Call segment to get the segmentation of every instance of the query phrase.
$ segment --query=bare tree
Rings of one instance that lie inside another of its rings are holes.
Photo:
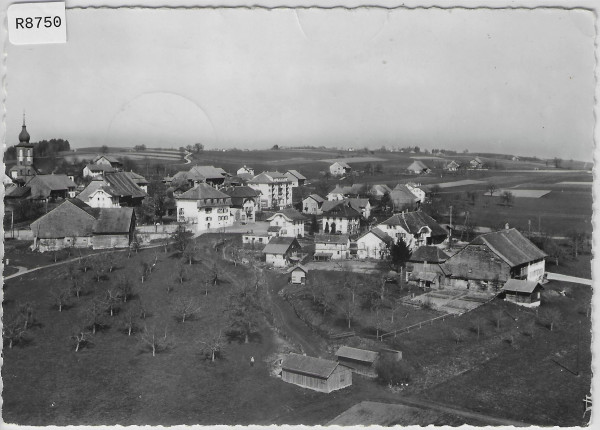
[[[212,281],[213,285],[217,285],[219,281],[219,277],[221,273],[221,269],[216,260],[212,265],[211,269],[211,273]]]
[[[149,313],[144,303],[141,299],[139,299],[135,308],[135,310],[139,318],[145,320],[147,316]]]
[[[171,240],[175,248],[179,253],[183,254],[189,242],[189,235],[183,223],[179,223],[176,230],[171,234]]]
[[[357,310],[357,307],[355,303],[354,303],[350,300],[345,300],[342,305],[342,311],[346,319],[348,326],[349,330],[351,327],[351,323],[356,314]]]
[[[78,352],[82,347],[86,346],[89,342],[89,332],[82,328],[75,330],[75,331],[71,337],[71,340],[73,340],[75,347],[75,352]]]
[[[203,350],[207,355],[211,357],[211,362],[214,362],[216,357],[220,355],[226,344],[226,342],[221,330],[216,331],[212,331],[205,340],[198,341],[203,345]]]
[[[147,279],[148,275],[150,272],[150,266],[148,262],[142,260],[141,262],[140,260],[140,271],[141,281],[142,283]]]
[[[464,341],[467,335],[466,331],[460,328],[452,328],[451,331],[451,335],[453,339],[457,344],[460,342]]]
[[[164,334],[158,331],[155,326],[154,326],[149,329],[146,325],[140,336],[140,340],[143,345],[151,351],[153,357],[158,353],[166,350],[169,345],[169,341],[167,332],[167,328],[165,325]]]
[[[232,328],[244,336],[245,343],[248,343],[250,335],[255,332],[258,325],[258,315],[261,309],[259,299],[256,293],[246,286],[230,296],[228,310],[229,310],[230,322]]]
[[[105,293],[104,302],[106,308],[109,312],[111,318],[119,308],[119,304],[121,301],[121,297],[120,293],[118,289],[107,289]]]
[[[104,266],[106,270],[110,273],[114,270],[115,266],[116,259],[114,253],[115,252],[108,252],[104,254]]]
[[[91,329],[92,334],[95,334],[97,329],[102,325],[103,317],[105,309],[106,309],[105,304],[100,298],[94,297],[82,311],[83,317],[86,323],[86,327]]]
[[[20,319],[23,325],[23,329],[26,330],[32,326],[35,322],[35,310],[34,305],[28,302],[18,304],[17,308]]]
[[[123,313],[121,322],[122,328],[126,331],[129,337],[137,329],[136,318],[136,311],[130,309]]]
[[[58,311],[61,312],[64,306],[68,305],[69,301],[71,298],[71,288],[66,284],[59,285],[55,285],[51,290],[51,294],[54,302],[57,307]]]
[[[182,254],[183,257],[185,261],[187,261],[189,265],[192,265],[197,251],[196,242],[192,242],[187,244]]]
[[[132,296],[133,292],[133,285],[131,279],[125,275],[118,278],[116,285],[117,291],[120,298],[125,302]]]
[[[504,311],[500,309],[497,309],[492,312],[492,316],[494,321],[496,325],[496,329],[500,330],[502,320],[504,319]]]
[[[13,348],[13,345],[17,344],[23,340],[26,330],[22,321],[19,315],[15,316],[9,317],[4,316],[3,321],[2,329],[4,342],[7,343],[9,348]]]
[[[493,197],[494,193],[497,191],[497,187],[496,184],[492,183],[489,183],[487,189],[491,196]]]
[[[176,316],[180,319],[182,323],[187,320],[191,319],[200,311],[201,307],[198,303],[196,299],[192,297],[185,298],[179,298],[174,302],[173,310]]]
[[[86,281],[84,277],[79,273],[74,273],[72,277],[71,278],[71,292],[79,299],[82,294],[85,290],[86,285]]]
[[[472,328],[477,334],[477,339],[479,342],[480,336],[480,335],[483,331],[483,327],[485,323],[485,319],[480,316],[476,316],[471,320]]]
[[[562,322],[562,313],[558,309],[552,308],[544,308],[539,313],[539,317],[542,323],[546,325],[551,331]]]
[[[177,277],[181,285],[185,281],[188,276],[188,271],[186,265],[180,262],[177,266]]]

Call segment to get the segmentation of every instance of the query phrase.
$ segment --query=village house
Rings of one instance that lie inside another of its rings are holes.
[[[48,175],[36,175],[30,178],[22,188],[30,190],[27,198],[44,202],[47,201],[55,201],[74,197],[76,190],[76,184],[65,175],[63,174],[52,174]]]
[[[326,210],[323,209],[321,221],[321,231],[333,234],[337,233],[353,235],[359,233],[361,214],[346,202],[341,202]]]
[[[424,245],[417,248],[412,252],[405,269],[409,272],[416,273],[442,273],[440,266],[440,264],[444,263],[449,257],[446,253],[437,246],[428,245]]]
[[[241,222],[242,224],[255,222],[256,216],[256,212],[260,203],[260,192],[252,188],[245,186],[240,186],[236,187],[225,187],[220,190],[231,198],[230,214],[233,218],[234,222]]]
[[[370,377],[376,377],[377,373],[375,369],[375,364],[379,354],[373,351],[361,349],[345,346],[341,346],[335,353],[338,363],[349,368],[355,373]]]
[[[269,240],[269,242],[262,251],[265,256],[266,263],[274,267],[279,267],[279,268],[288,266],[292,262],[296,263],[299,259],[296,255],[301,248],[296,238],[290,237],[274,237]]]
[[[266,233],[252,232],[242,234],[242,244],[259,245],[265,245],[270,242],[271,236]]]
[[[149,182],[143,176],[136,173],[132,171],[128,172],[124,172],[136,185],[146,193],[148,193],[148,188]]]
[[[459,167],[460,167],[458,163],[454,160],[452,160],[450,161],[444,165],[443,170],[450,172],[454,172],[458,171]]]
[[[164,178],[163,181],[168,185],[174,184],[178,185],[185,184],[192,187],[201,183],[205,183],[217,188],[223,185],[228,175],[222,168],[211,166],[194,166],[188,171],[180,171],[171,177]]]
[[[506,301],[511,302],[524,307],[538,307],[541,303],[541,292],[543,288],[540,282],[515,279],[509,279],[504,285],[501,290]]]
[[[348,186],[342,186],[338,184],[334,189],[327,194],[327,201],[335,201],[342,200],[346,198],[356,198],[367,194],[367,190],[365,184],[355,184]]]
[[[405,184],[406,188],[418,199],[418,203],[422,203],[425,201],[426,197],[426,192],[422,189],[420,184],[416,184],[412,182],[409,182]]]
[[[266,220],[270,222],[270,231],[276,232],[275,236],[292,237],[304,237],[304,231],[306,218],[303,214],[292,208],[286,208],[277,212]]]
[[[357,259],[378,259],[382,260],[387,258],[390,254],[390,249],[394,242],[394,240],[387,234],[378,228],[373,228],[362,235],[356,240],[357,254]]]
[[[136,207],[140,206],[147,195],[131,178],[126,172],[113,172],[111,173],[106,173],[101,177],[96,177],[88,184],[86,188],[77,195],[77,198],[92,207],[101,208]]]
[[[329,168],[330,174],[333,176],[343,176],[351,172],[352,168],[346,163],[342,161],[335,161]]]
[[[349,236],[344,234],[315,234],[314,240],[315,248],[314,259],[318,261],[337,260],[347,259],[349,256],[350,243]]]
[[[302,205],[303,209],[303,213],[313,215],[321,215],[322,211],[321,207],[325,199],[320,196],[316,194],[311,194],[303,200]]]
[[[425,165],[422,161],[418,160],[416,160],[411,163],[407,169],[409,173],[420,174],[425,174],[430,173],[431,169]]]
[[[316,391],[327,393],[347,387],[352,385],[352,370],[334,361],[297,354],[293,353],[289,353],[282,361],[281,366],[281,376],[283,381]]]
[[[230,196],[220,191],[205,183],[199,183],[193,188],[176,197],[177,211],[177,221],[185,223],[194,224],[197,232],[226,227],[233,225],[233,216],[230,215],[231,200]]]
[[[292,183],[287,176],[279,172],[275,171],[276,172],[264,172],[254,177],[248,181],[248,186],[261,192],[261,208],[287,207],[292,205]]]
[[[106,155],[98,155],[92,160],[92,164],[97,165],[102,165],[112,167],[116,171],[120,171],[122,168],[122,163],[117,159],[113,157]]]
[[[254,169],[246,166],[245,164],[244,166],[238,169],[236,173],[238,175],[243,174],[250,175],[254,176]]]
[[[390,199],[392,202],[394,212],[404,211],[407,210],[412,211],[418,208],[419,204],[419,199],[415,195],[406,185],[402,184],[397,184],[390,194]]]
[[[298,264],[290,269],[288,272],[290,275],[290,284],[297,284],[304,285],[306,281],[306,277],[308,273],[308,269],[300,264]]]
[[[85,248],[102,249],[127,248],[131,243],[135,229],[135,215],[132,208],[93,208],[77,199],[69,199],[32,223],[30,227],[33,234],[34,240],[32,248],[41,252],[52,251],[67,248]]]
[[[390,194],[392,190],[388,185],[384,184],[376,184],[372,186],[371,186],[369,190],[368,189],[368,194],[375,198],[379,199],[381,198],[386,194]]]
[[[484,163],[479,157],[475,157],[475,158],[469,161],[469,165],[471,169],[483,169],[484,167]]]
[[[421,211],[416,211],[412,212],[407,212],[396,214],[376,226],[390,236],[397,242],[401,238],[411,251],[420,246],[425,245],[439,244],[444,242],[448,236],[447,231],[436,222],[432,217]]]
[[[365,220],[369,218],[371,214],[371,205],[368,198],[350,198],[345,200],[351,207],[361,214],[361,215]]]
[[[463,288],[475,286],[500,288],[508,279],[520,279],[535,282],[542,282],[545,272],[545,254],[518,231],[513,228],[480,235],[440,266],[445,274],[444,286]]]
[[[294,187],[302,186],[304,185],[306,181],[306,177],[301,174],[296,170],[288,170],[285,174],[285,175],[291,182],[291,186]]]
[[[83,169],[82,173],[83,177],[90,177],[94,178],[103,176],[106,173],[111,173],[116,171],[111,165],[103,164],[87,164]]]

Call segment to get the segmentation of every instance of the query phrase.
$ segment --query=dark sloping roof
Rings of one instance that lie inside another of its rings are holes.
[[[193,188],[185,192],[176,198],[181,199],[192,200],[215,199],[225,199],[230,200],[230,196],[207,184],[201,183]]]
[[[302,214],[295,209],[291,208],[286,208],[277,212],[272,216],[267,219],[269,221],[273,219],[278,215],[280,214],[282,215],[290,221],[304,221],[308,218]]]
[[[32,223],[30,227],[34,235],[39,238],[55,238],[91,236],[95,218],[93,215],[84,209],[90,207],[82,202],[73,203],[73,200],[67,200],[57,207]]]
[[[415,211],[411,212],[407,212],[394,215],[381,223],[382,225],[399,226],[411,234],[417,234],[421,229],[426,226],[430,228],[432,232],[432,236],[438,236],[447,235],[447,231],[436,222],[432,217],[421,211]]]
[[[197,181],[201,181],[217,179],[223,179],[228,174],[221,168],[210,166],[195,166],[191,168],[187,174],[187,179]]]
[[[18,187],[20,186],[12,186],[6,190],[5,198],[9,198],[9,199],[13,198],[15,199],[19,198],[23,198],[29,195],[31,191],[30,187],[26,186]]]
[[[314,243],[326,243],[343,244],[347,244],[349,239],[349,235],[343,234],[338,235],[336,234],[328,234],[320,233],[314,235]]]
[[[124,172],[138,185],[145,185],[149,184],[149,183],[146,178],[141,175],[140,175],[135,172],[132,171],[128,172]]]
[[[496,280],[504,282],[509,278],[509,269],[507,263],[498,256],[485,245],[479,245],[469,244],[457,253],[449,258],[445,263],[441,263],[440,266],[444,273],[454,278],[465,279],[489,281]]]
[[[471,242],[473,244],[485,244],[500,257],[510,265],[515,266],[543,258],[548,256],[533,244],[530,240],[524,237],[520,232],[513,228],[480,235]]]
[[[327,210],[323,209],[323,215],[325,216],[343,218],[360,218],[362,214],[355,209],[349,206],[347,202],[338,202],[340,203]],[[322,204],[325,205],[325,202]]]
[[[301,355],[293,353],[289,353],[282,361],[282,370],[306,374],[311,376],[315,376],[321,378],[328,378],[339,364],[337,362],[329,360]]]
[[[93,172],[114,172],[115,170],[111,165],[103,164],[87,164],[86,167],[89,170]]]
[[[414,171],[419,172],[425,170],[429,170],[429,169],[423,162],[419,160],[415,160],[407,169],[411,171]]]
[[[418,201],[418,199],[410,190],[406,185],[402,184],[398,184],[390,193],[390,197],[394,203],[398,205],[407,204],[412,204]]]
[[[346,358],[354,360],[372,363],[376,360],[378,356],[377,352],[344,346],[341,346],[338,350],[335,355],[339,358]]]
[[[296,239],[292,237],[273,237],[265,247],[262,252],[266,254],[283,254],[287,253],[289,249],[295,246],[299,248],[300,247]]]
[[[247,186],[233,186],[229,187],[221,188],[222,192],[230,196],[233,207],[241,207],[249,199],[255,199],[262,194],[260,191]]]
[[[306,177],[304,176],[296,170],[291,169],[286,172],[287,173],[288,173],[300,180],[306,180]]]
[[[52,191],[65,191],[76,188],[76,184],[64,174],[51,174],[49,175],[37,175],[31,178],[26,184],[27,186],[31,188],[31,197],[35,199],[40,198],[47,198]]]
[[[92,161],[93,163],[97,163],[101,158],[104,158],[112,164],[121,164],[121,162],[115,158],[111,156],[105,155],[97,155]]]
[[[502,291],[518,292],[527,293],[531,293],[535,290],[538,285],[543,288],[538,282],[523,280],[513,279],[509,279],[502,288]]]
[[[414,250],[410,257],[409,261],[414,262],[419,262],[440,263],[445,261],[450,257],[439,248],[435,246],[430,246],[424,245]]]
[[[317,194],[310,194],[305,200],[309,198],[313,199],[314,200],[318,203],[324,203],[326,200],[324,198]]]
[[[268,184],[276,182],[279,183],[287,181],[290,181],[288,177],[284,174],[276,171],[271,171],[267,172],[263,172],[258,175],[254,176],[251,180],[247,181],[250,183],[264,183]],[[274,181],[274,179],[284,179],[284,181]]]
[[[134,198],[142,198],[148,196],[131,178],[126,172],[114,172],[104,174],[104,180],[110,187],[112,192],[116,195]]]
[[[382,241],[387,244],[389,244],[393,243],[393,239],[386,233],[384,232],[380,229],[376,227],[362,234],[359,238],[360,239],[371,233],[381,240]]]
[[[128,207],[126,208],[100,208],[99,214],[96,221],[93,226],[93,232],[98,234],[121,233],[128,233],[130,228],[133,215],[133,208]]]
[[[95,193],[98,189],[102,189],[111,195],[114,195],[110,191],[110,187],[102,179],[98,178],[98,179],[93,180],[75,197],[82,201],[88,200],[91,195]]]
[[[300,270],[307,274],[308,273],[308,269],[304,266],[300,264],[297,264],[288,270],[288,273],[295,272],[293,271]]]

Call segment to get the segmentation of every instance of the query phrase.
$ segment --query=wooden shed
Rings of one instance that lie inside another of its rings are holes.
[[[308,272],[307,268],[299,264],[289,270],[290,276],[290,282],[293,284],[305,284],[306,278]]]
[[[354,348],[346,346],[341,346],[336,353],[336,356],[339,363],[352,369],[355,373],[371,377],[375,377],[377,376],[374,365],[379,353],[372,351]]]
[[[337,362],[329,360],[291,353],[283,359],[281,376],[283,381],[324,393],[329,393],[352,385],[352,370],[349,368]]]
[[[538,282],[514,279],[509,279],[503,286],[502,291],[505,296],[505,300],[520,305],[528,307],[536,307],[540,305],[541,301],[541,291],[543,288]]]

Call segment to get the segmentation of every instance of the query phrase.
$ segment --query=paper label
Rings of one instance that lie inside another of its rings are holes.
[[[9,39],[11,43],[16,45],[39,44],[66,43],[66,33],[65,2],[40,2],[38,3],[19,3],[10,5],[7,11]]]

